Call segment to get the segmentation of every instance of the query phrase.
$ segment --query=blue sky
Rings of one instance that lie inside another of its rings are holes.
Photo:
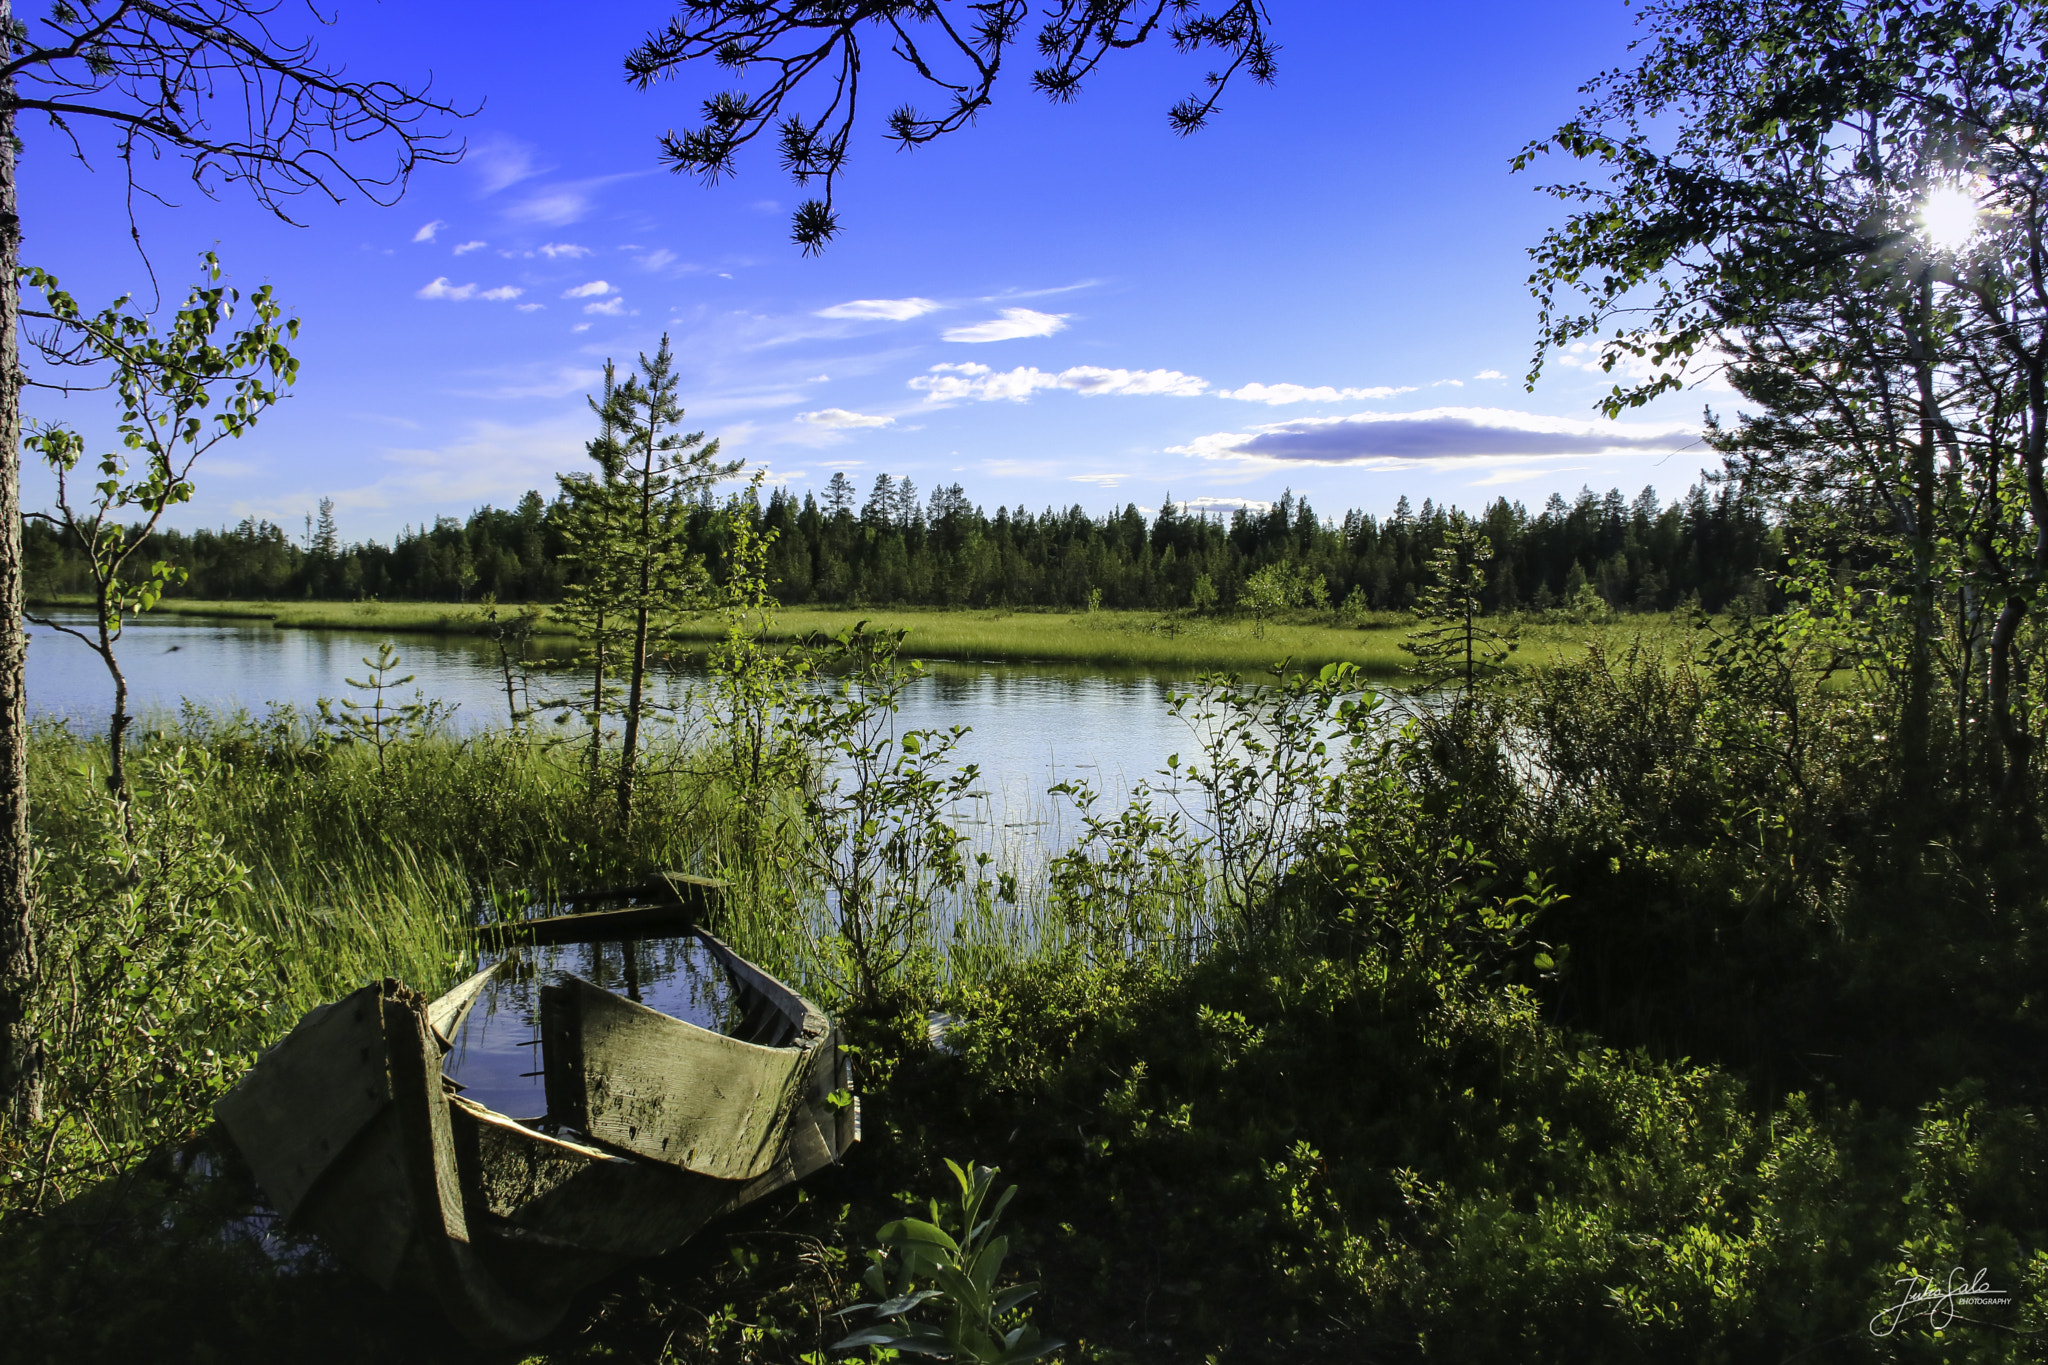
[[[625,363],[672,335],[691,425],[794,490],[818,489],[841,468],[864,490],[883,471],[931,487],[957,481],[982,505],[1157,506],[1164,496],[1217,508],[1304,492],[1322,512],[1387,512],[1402,495],[1476,506],[1502,493],[1532,503],[1586,484],[1679,495],[1709,460],[1694,438],[1702,405],[1728,395],[1693,391],[1614,424],[1592,411],[1607,378],[1567,362],[1523,390],[1534,330],[1526,251],[1562,211],[1508,160],[1572,110],[1582,80],[1627,58],[1632,11],[1606,0],[1564,6],[1275,3],[1279,83],[1232,89],[1209,130],[1184,140],[1167,131],[1165,111],[1207,68],[1161,47],[1109,63],[1076,104],[1053,108],[1014,79],[979,125],[907,155],[864,127],[837,200],[846,230],[822,258],[802,258],[786,237],[797,192],[764,146],[743,155],[737,178],[709,190],[656,164],[658,134],[690,122],[711,74],[640,94],[622,81],[621,56],[670,12],[662,4],[602,6],[565,23],[559,6],[340,2],[321,46],[358,76],[432,82],[438,95],[484,107],[458,128],[471,147],[463,165],[426,170],[399,206],[301,204],[307,227],[277,224],[230,187],[211,199],[163,178],[172,206],[145,205],[141,231],[168,296],[211,248],[240,285],[268,282],[305,323],[296,393],[252,435],[202,464],[184,526],[265,516],[295,529],[320,496],[333,496],[344,536],[361,539],[542,488],[579,463],[592,423],[584,404],[607,356]],[[26,260],[53,270],[86,305],[147,287],[108,156],[82,169],[46,130],[29,125],[21,177]],[[35,399],[30,412],[96,431],[107,422],[104,398]],[[866,107],[886,110],[903,91],[877,52]],[[48,478],[28,472],[28,505],[48,501]]]

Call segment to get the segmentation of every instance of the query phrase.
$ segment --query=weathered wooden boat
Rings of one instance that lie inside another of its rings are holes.
[[[624,907],[493,926],[490,947],[503,955],[446,994],[431,1001],[390,979],[310,1011],[215,1107],[272,1206],[383,1288],[426,1287],[464,1334],[480,1344],[516,1344],[540,1337],[559,1321],[576,1291],[633,1260],[674,1248],[716,1218],[837,1161],[859,1137],[858,1106],[833,1024],[819,1009],[699,927],[717,883],[671,876],[647,887],[584,894],[571,906],[624,901]],[[495,982],[533,966],[518,945],[621,944],[626,996],[567,971],[538,987],[538,1048],[544,1115],[506,1114],[472,1098],[443,1070],[477,1001]],[[723,1033],[637,1003],[636,944],[688,938],[722,970],[731,990]]]

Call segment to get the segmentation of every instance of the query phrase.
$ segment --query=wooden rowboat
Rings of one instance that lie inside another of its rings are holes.
[[[833,1024],[819,1009],[698,927],[699,913],[720,884],[673,876],[632,891],[588,893],[577,901],[628,900],[624,908],[494,926],[489,947],[507,954],[434,1001],[388,979],[310,1012],[216,1106],[216,1117],[248,1162],[269,1202],[295,1226],[317,1234],[341,1261],[386,1288],[425,1286],[464,1334],[482,1345],[527,1343],[555,1326],[577,1290],[630,1262],[674,1248],[711,1221],[838,1160],[859,1136],[858,1106]],[[465,1096],[443,1068],[477,1000],[519,960],[515,944],[623,944],[629,984],[638,941],[689,939],[723,971],[732,995],[724,1033],[667,1015],[568,972],[538,988],[539,1068],[547,1113],[538,1117],[504,1114]]]

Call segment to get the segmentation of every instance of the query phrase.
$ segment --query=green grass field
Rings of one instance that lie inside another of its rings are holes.
[[[1378,613],[1361,626],[1333,626],[1327,613],[1299,613],[1259,628],[1249,618],[1132,611],[1075,612],[885,608],[866,610],[793,608],[780,613],[771,637],[783,640],[836,632],[858,621],[908,631],[906,654],[922,658],[1133,666],[1185,671],[1207,670],[1256,671],[1286,659],[1301,667],[1348,660],[1377,677],[1398,677],[1410,659],[1400,648],[1411,621],[1404,613]],[[161,602],[156,613],[268,619],[281,628],[484,635],[491,628],[479,606],[442,603],[263,602],[174,599]],[[1591,642],[1620,649],[1639,636],[1661,649],[1674,648],[1687,632],[1662,615],[1641,615],[1599,625],[1525,623],[1517,664],[1534,667],[1574,655]],[[680,625],[680,638],[711,643],[722,634],[717,620],[707,617]],[[566,638],[570,631],[543,610],[537,636]]]

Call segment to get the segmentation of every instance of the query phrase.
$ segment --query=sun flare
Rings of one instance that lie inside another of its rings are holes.
[[[1928,192],[1923,202],[1920,216],[1924,232],[1932,244],[1941,250],[1956,250],[1965,245],[1978,227],[1979,208],[1975,196],[1965,188],[1950,185],[1936,187]]]

